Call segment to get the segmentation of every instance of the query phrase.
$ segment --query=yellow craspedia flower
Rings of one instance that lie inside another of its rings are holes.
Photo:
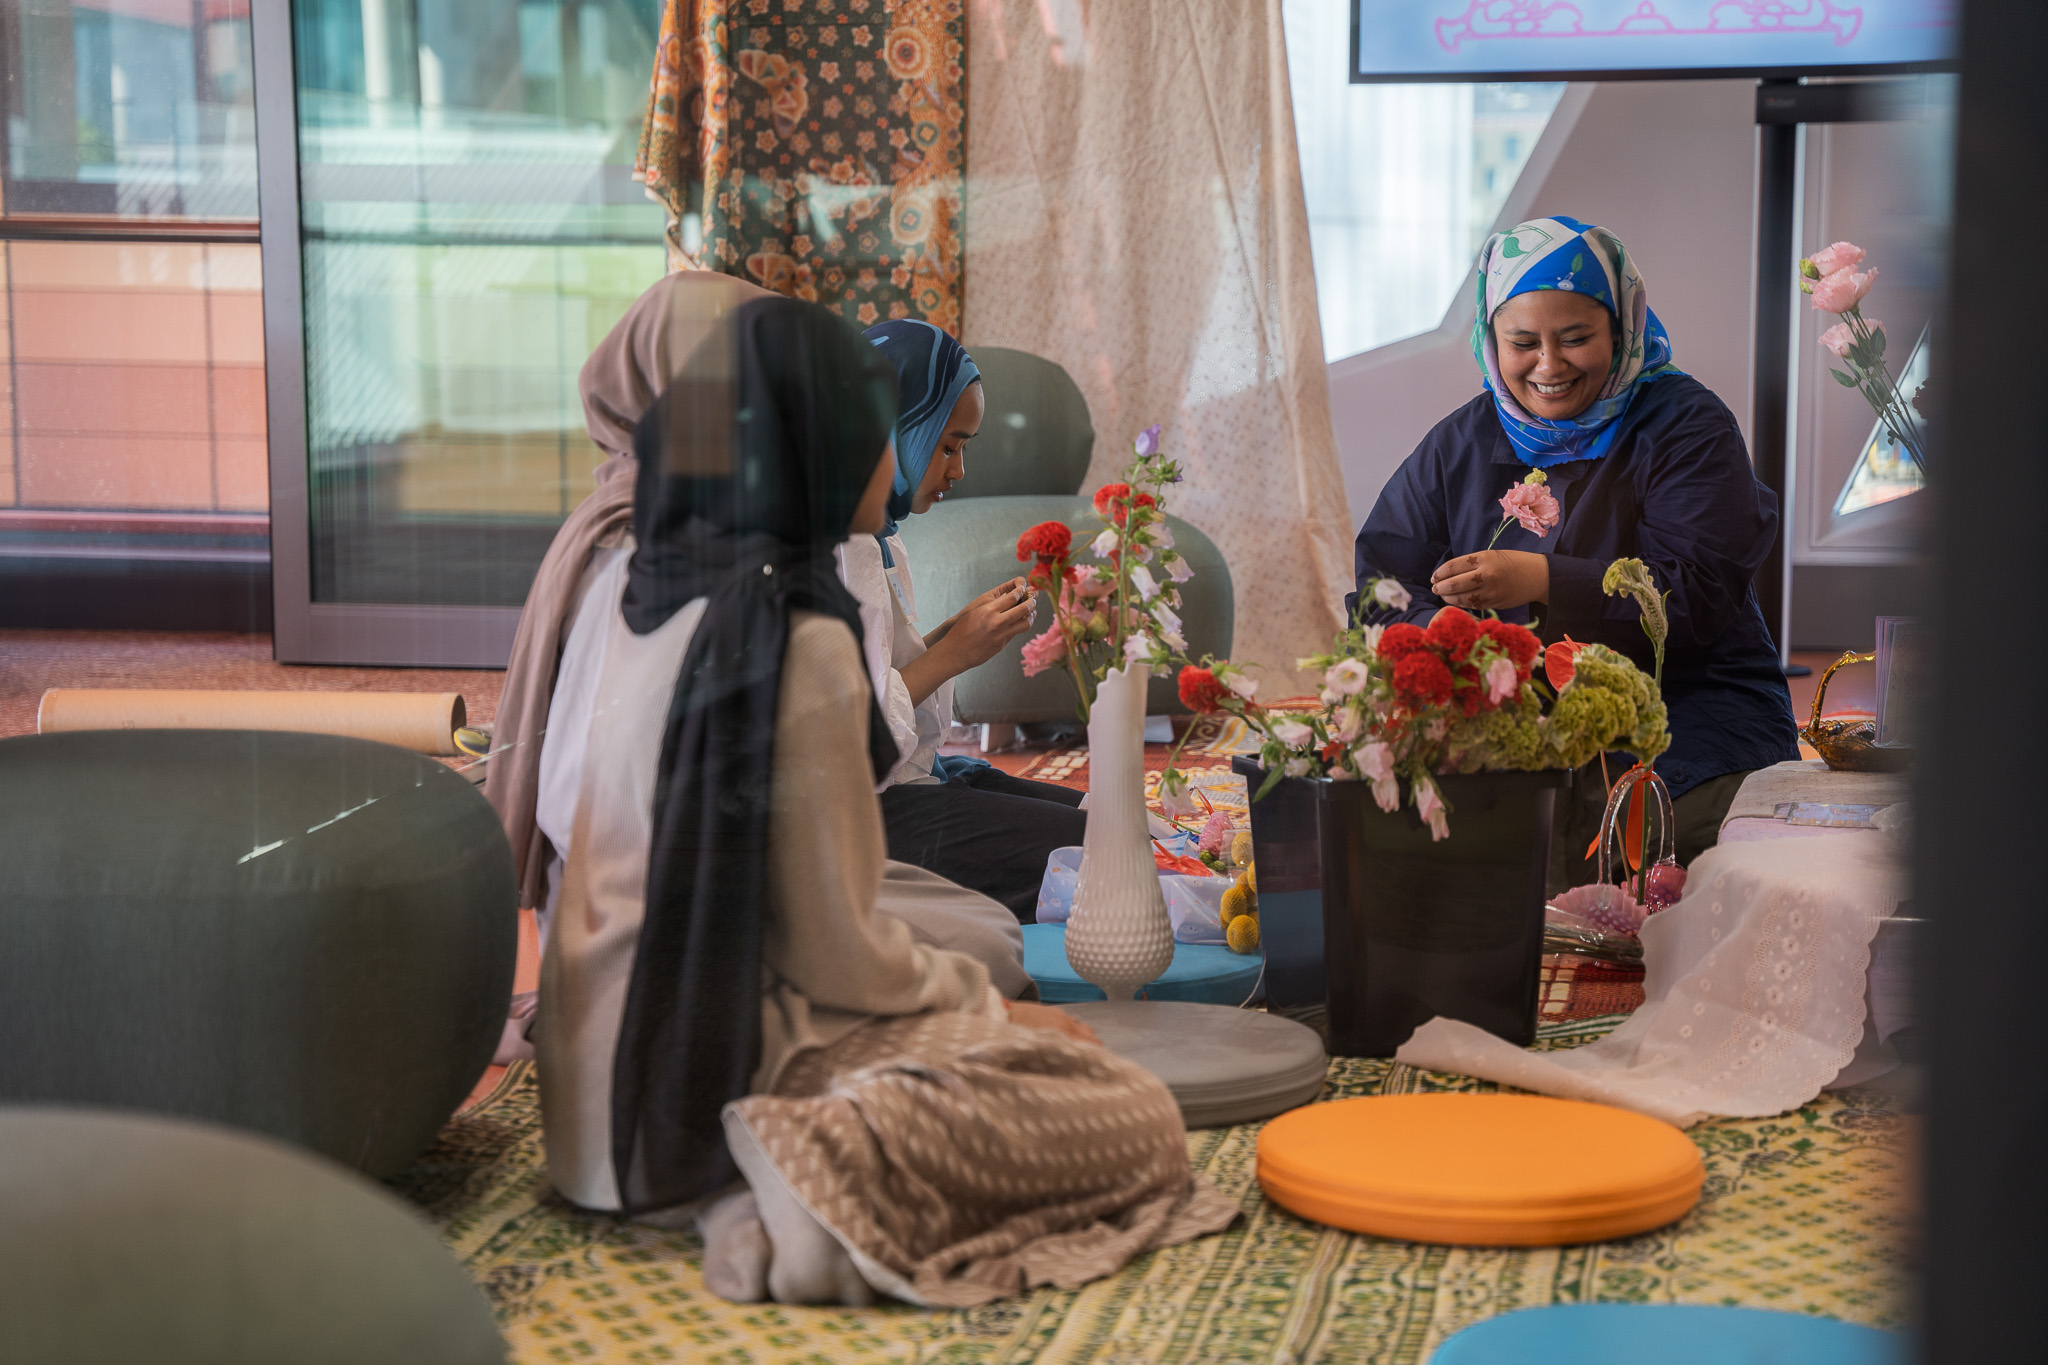
[[[1247,860],[1244,876],[1244,883],[1255,896],[1257,891],[1255,868],[1255,864]]]
[[[1251,894],[1241,881],[1227,889],[1222,897],[1221,908],[1221,919],[1226,927],[1236,918],[1251,913],[1252,909]]]
[[[1251,863],[1253,855],[1252,835],[1247,831],[1239,831],[1234,835],[1230,848],[1230,861],[1236,866],[1246,866]]]
[[[1247,954],[1257,951],[1259,946],[1259,932],[1258,919],[1255,914],[1243,914],[1228,922],[1226,930],[1226,940],[1228,948],[1235,953]]]

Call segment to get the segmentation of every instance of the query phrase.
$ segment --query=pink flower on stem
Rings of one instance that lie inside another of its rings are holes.
[[[1854,266],[1866,257],[1866,251],[1850,242],[1842,241],[1833,244],[1813,254],[1808,260],[1819,276],[1824,277]]]
[[[1415,782],[1415,802],[1417,810],[1430,829],[1433,841],[1440,841],[1448,836],[1447,811],[1440,792],[1433,781],[1422,777]]]
[[[1505,515],[1520,523],[1524,529],[1541,538],[1559,522],[1561,506],[1543,483],[1522,482],[1515,485],[1498,501]]]
[[[1202,850],[1220,855],[1227,853],[1235,832],[1235,826],[1229,814],[1221,809],[1211,813],[1199,834],[1198,845]]]
[[[1022,648],[1023,671],[1026,676],[1033,676],[1060,665],[1064,659],[1066,647],[1065,635],[1060,626],[1055,624],[1042,634],[1027,641]]]
[[[1520,681],[1516,668],[1512,660],[1503,657],[1494,659],[1488,666],[1485,676],[1491,702],[1497,705],[1514,696],[1519,689]]]
[[[1851,349],[1855,343],[1855,339],[1847,323],[1837,323],[1822,333],[1818,340],[1821,346],[1839,359],[1847,360]]]
[[[1878,279],[1881,272],[1874,269],[1866,273],[1857,273],[1845,268],[1826,275],[1812,286],[1813,307],[1817,310],[1839,314],[1857,306]]]

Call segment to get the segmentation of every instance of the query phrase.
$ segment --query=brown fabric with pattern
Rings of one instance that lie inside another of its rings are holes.
[[[856,1255],[898,1277],[927,1306],[965,1307],[1019,1294],[1041,1284],[1068,1289],[1113,1273],[1138,1254],[1222,1230],[1239,1216],[1237,1204],[1190,1171],[1184,1126],[1172,1095],[1156,1077],[1100,1047],[971,1013],[945,1012],[874,1021],[830,1046],[801,1053],[786,1066],[772,1095],[750,1096],[731,1105],[800,1200]]]
[[[895,317],[926,321],[958,335],[962,295],[961,238],[965,143],[964,0],[667,0],[635,173],[668,211],[671,267],[722,270],[786,295],[823,303],[862,327]],[[680,219],[700,213],[703,239],[694,256],[681,243]]]

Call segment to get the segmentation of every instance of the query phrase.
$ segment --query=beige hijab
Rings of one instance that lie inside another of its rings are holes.
[[[535,578],[520,619],[497,712],[485,791],[504,824],[514,857],[522,907],[537,907],[545,893],[543,839],[535,822],[541,746],[575,592],[594,550],[618,542],[629,531],[637,463],[633,455],[633,434],[638,421],[723,314],[745,302],[772,294],[734,277],[714,272],[688,271],[665,276],[645,292],[598,345],[581,371],[580,384],[589,436],[609,457],[596,469],[596,488],[567,518],[552,541]]]

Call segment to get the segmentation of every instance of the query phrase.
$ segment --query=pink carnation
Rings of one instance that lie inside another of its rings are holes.
[[[1845,268],[1826,275],[1812,286],[1813,307],[1817,310],[1840,314],[1858,305],[1879,277],[1880,272],[1874,269],[1866,273],[1855,273]]]
[[[1045,632],[1027,641],[1022,648],[1023,671],[1026,676],[1033,676],[1059,665],[1063,662],[1066,646],[1064,634],[1057,622]]]
[[[1498,502],[1505,514],[1520,522],[1523,528],[1540,538],[1547,534],[1547,530],[1558,523],[1560,516],[1560,505],[1543,484],[1529,483],[1517,483]]]
[[[1813,254],[1809,261],[1822,277],[1853,267],[1866,257],[1866,251],[1850,242],[1842,241],[1833,244]]]

